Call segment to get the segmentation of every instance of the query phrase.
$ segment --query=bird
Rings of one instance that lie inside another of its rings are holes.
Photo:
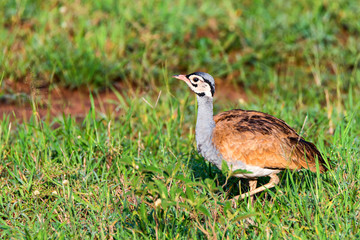
[[[210,74],[202,72],[195,72],[185,75],[173,75],[174,78],[184,81],[188,86],[197,96],[198,107],[195,134],[197,149],[198,153],[211,163],[221,170],[223,160],[234,173],[235,177],[248,179],[250,190],[247,192],[233,198],[237,200],[252,196],[250,197],[252,202],[253,195],[276,186],[280,181],[277,174],[285,169],[294,170],[307,169],[315,173],[319,169],[320,173],[324,173],[328,168],[324,159],[316,146],[312,143],[307,141],[284,121],[271,115],[259,111],[238,109],[234,109],[213,115],[213,100],[215,92],[215,80]],[[269,176],[270,178],[269,182],[257,188],[257,178]]]

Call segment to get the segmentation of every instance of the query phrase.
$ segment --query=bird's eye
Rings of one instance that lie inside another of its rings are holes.
[[[198,82],[199,80],[199,78],[195,77],[193,79],[194,82]]]

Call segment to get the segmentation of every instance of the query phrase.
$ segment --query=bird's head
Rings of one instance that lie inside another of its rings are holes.
[[[214,79],[210,74],[202,72],[196,72],[186,75],[176,75],[172,77],[182,80],[189,86],[192,91],[196,93],[199,97],[207,96],[212,98],[214,96],[215,90],[215,83]]]

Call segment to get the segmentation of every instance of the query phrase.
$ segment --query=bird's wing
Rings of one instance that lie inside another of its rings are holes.
[[[318,159],[320,172],[325,170],[324,161],[314,144],[306,141],[302,138],[289,126],[284,121],[267,114],[255,111],[246,111],[238,109],[221,113],[214,117],[216,125],[213,132],[213,142],[226,161],[236,164],[236,161],[240,161],[248,165],[256,166],[264,168],[277,169],[295,169],[306,168],[316,172],[316,158]]]

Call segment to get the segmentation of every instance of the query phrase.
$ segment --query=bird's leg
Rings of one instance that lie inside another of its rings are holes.
[[[249,180],[249,185],[250,189],[249,193],[250,192],[256,189],[257,184],[257,180]]]
[[[275,186],[279,183],[279,178],[275,173],[270,175],[270,179],[269,183],[266,184],[260,187],[254,189],[252,189],[252,187],[254,188],[254,183],[252,183],[252,181],[249,182],[250,186],[250,191],[241,195],[234,197],[234,199],[239,199],[239,198],[243,199],[247,196],[251,196],[264,190],[269,189]],[[252,184],[253,186],[251,186]],[[255,185],[256,187],[256,184]]]
[[[257,184],[257,180],[249,180],[249,185],[250,189],[249,193],[250,192],[256,189]],[[235,207],[236,209],[237,204],[236,206],[236,201],[238,200],[239,196],[234,197],[232,200],[234,209]],[[253,207],[254,196],[251,196],[250,202],[251,200],[251,204]],[[249,207],[250,207],[249,203],[248,206]]]
[[[254,180],[249,180],[249,184],[250,190],[249,192],[251,192],[255,190],[257,185],[257,181],[256,179]],[[251,196],[250,203],[251,201],[251,206],[253,206],[254,200],[254,196]]]

